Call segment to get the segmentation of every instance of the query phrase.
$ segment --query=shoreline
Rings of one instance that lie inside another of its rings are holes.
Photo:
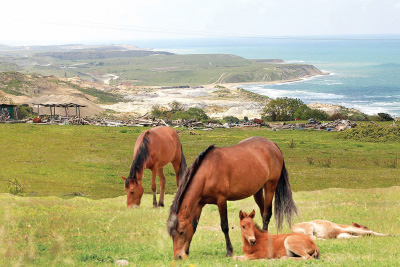
[[[214,83],[203,85],[202,86],[206,87],[220,85],[232,90],[235,89],[241,85],[256,85],[275,84],[285,84],[290,83],[301,82],[313,79],[318,77],[331,75],[334,73],[323,73],[325,74],[309,75],[305,76],[301,78],[292,79],[275,81],[263,82],[253,82],[233,83]]]

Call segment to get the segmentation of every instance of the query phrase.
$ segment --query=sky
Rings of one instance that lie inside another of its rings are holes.
[[[0,30],[0,44],[12,45],[31,44],[67,44],[76,43],[85,44],[108,43],[118,43],[122,40],[137,40],[212,37],[249,37],[316,36],[387,34],[400,34],[400,0],[234,0],[117,0],[111,1],[95,0],[71,0],[65,1],[43,0],[14,0],[1,3]]]

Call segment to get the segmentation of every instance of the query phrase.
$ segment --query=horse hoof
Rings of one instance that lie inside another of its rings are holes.
[[[227,251],[226,256],[227,257],[232,257],[233,253],[232,251]]]
[[[160,203],[159,202],[158,207],[164,207],[164,203]]]

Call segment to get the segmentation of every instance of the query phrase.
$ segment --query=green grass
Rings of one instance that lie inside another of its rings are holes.
[[[320,260],[309,262],[282,261],[278,260],[239,262],[225,257],[225,244],[220,225],[217,206],[209,205],[204,208],[198,228],[191,245],[190,256],[186,262],[173,262],[172,241],[167,233],[165,224],[176,187],[173,169],[169,164],[165,171],[167,182],[166,208],[152,209],[152,195],[145,194],[140,208],[127,210],[123,181],[117,174],[127,175],[132,159],[132,155],[135,139],[145,128],[120,128],[85,126],[60,126],[17,124],[10,125],[0,124],[0,145],[3,155],[0,159],[0,192],[7,192],[8,180],[18,179],[26,186],[27,196],[23,197],[1,193],[0,201],[0,266],[113,266],[116,260],[127,259],[131,266],[263,266],[400,266],[400,260],[398,231],[400,207],[399,167],[392,162],[397,159],[400,146],[398,142],[376,143],[338,139],[338,133],[317,131],[270,131],[264,128],[222,129],[211,131],[194,131],[200,135],[190,135],[188,129],[181,132],[180,136],[188,163],[192,163],[196,156],[209,145],[214,143],[218,146],[232,145],[250,136],[264,136],[277,143],[283,151],[289,173],[295,201],[300,211],[300,217],[295,222],[305,221],[320,218],[344,224],[358,222],[378,232],[397,234],[396,237],[367,237],[354,240],[336,240],[316,241],[322,253]],[[236,256],[242,254],[238,214],[239,210],[252,211],[257,206],[251,197],[244,200],[228,203],[230,234]],[[146,171],[144,181],[145,191],[150,192],[150,173]],[[271,220],[270,231],[276,233],[275,222]],[[261,225],[261,220],[258,213],[255,220]],[[74,195],[89,195],[84,197],[74,197]],[[285,226],[283,232],[288,232],[289,228]]]
[[[118,175],[127,175],[132,161],[134,142],[144,128],[126,127],[122,128],[83,126],[61,126],[18,124],[0,124],[0,146],[3,155],[0,159],[0,192],[7,192],[8,181],[16,178],[24,183],[29,196],[50,196],[69,197],[78,193],[96,199],[120,196],[124,194],[123,181]],[[396,186],[400,185],[400,168],[393,161],[399,158],[400,142],[376,143],[338,139],[336,132],[314,131],[271,131],[266,128],[246,128],[244,129],[221,129],[210,131],[194,130],[199,135],[190,135],[188,130],[183,130],[180,137],[188,164],[192,163],[199,153],[211,144],[222,146],[233,145],[246,138],[253,136],[263,136],[277,143],[282,150],[290,177],[290,182],[294,191],[310,191],[328,188],[372,188]],[[170,163],[163,169],[167,179],[166,192],[171,195],[176,191],[175,174]],[[146,169],[144,179],[145,193],[151,193],[151,172]],[[290,148],[293,139],[294,148]],[[310,160],[315,164],[309,164]]]
[[[294,198],[302,216],[294,222],[311,220],[316,218],[332,220],[338,223],[349,224],[353,221],[363,224],[378,232],[397,234],[397,237],[367,237],[351,240],[334,240],[316,241],[322,253],[319,260],[304,262],[284,261],[278,260],[239,262],[225,257],[225,241],[220,225],[217,207],[210,204],[204,208],[197,231],[192,241],[189,259],[184,262],[174,262],[173,257],[172,241],[168,235],[165,226],[169,211],[168,206],[172,201],[172,195],[166,195],[167,208],[151,209],[152,197],[144,194],[142,205],[139,209],[126,210],[124,196],[109,199],[95,200],[79,197],[64,199],[53,197],[18,197],[6,194],[0,194],[0,203],[3,207],[0,211],[0,266],[114,266],[115,261],[121,259],[129,260],[131,266],[320,266],[400,266],[399,216],[400,208],[399,204],[400,187],[393,187],[384,189],[332,189],[310,192],[296,192]],[[248,212],[254,209],[258,211],[252,197],[244,200],[228,203],[230,233],[235,255],[242,255],[238,213],[241,209]],[[275,223],[272,219],[269,232],[276,233]],[[255,220],[261,225],[261,218],[257,212]],[[287,225],[282,232],[289,232]]]
[[[54,75],[58,77],[64,77],[66,72],[68,77],[79,76],[84,79],[90,79],[89,73],[96,77],[109,73],[117,74],[120,78],[116,82],[124,81],[139,85],[147,85],[151,86],[158,85],[164,86],[169,85],[195,85],[208,84],[216,82],[221,83],[232,83],[255,82],[277,81],[291,79],[297,79],[305,76],[316,70],[311,65],[291,64],[279,64],[263,63],[233,55],[219,54],[210,55],[206,54],[198,55],[195,54],[191,55],[157,55],[142,57],[113,57],[97,59],[62,60],[54,58],[32,56],[31,60],[43,60],[53,65],[47,66],[35,66],[25,67],[25,70],[31,73],[39,73],[43,75]],[[60,69],[57,65],[74,65],[73,69]],[[87,63],[84,65],[76,65],[78,63]],[[100,60],[103,64],[97,64]]]

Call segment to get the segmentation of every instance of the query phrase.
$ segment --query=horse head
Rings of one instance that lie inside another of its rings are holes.
[[[122,179],[125,180],[125,189],[127,196],[127,207],[130,208],[134,207],[139,207],[140,205],[142,196],[144,192],[144,189],[142,185],[137,181],[132,180],[134,179],[128,179],[128,182],[126,177],[121,176]]]
[[[367,226],[361,225],[357,223],[352,222],[353,227],[359,228],[364,230],[371,231]]]
[[[174,256],[175,259],[186,259],[189,254],[189,247],[197,225],[197,219],[193,216],[188,215],[187,207],[185,207],[183,212],[176,214],[172,214],[169,219],[167,225],[169,233],[173,240],[173,244]]]
[[[246,241],[247,241],[250,246],[252,246],[256,244],[255,229],[256,227],[254,222],[253,219],[255,215],[255,210],[253,210],[250,214],[240,211],[239,214],[241,230],[242,238]]]

